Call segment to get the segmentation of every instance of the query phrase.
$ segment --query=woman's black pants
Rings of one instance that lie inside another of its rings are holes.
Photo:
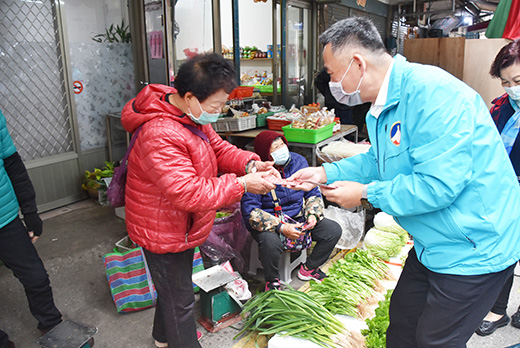
[[[193,312],[195,301],[192,276],[194,249],[190,249],[179,253],[155,254],[143,248],[148,266],[157,292],[157,300],[152,335],[159,342],[167,342],[169,347],[200,348],[197,336],[196,324]]]

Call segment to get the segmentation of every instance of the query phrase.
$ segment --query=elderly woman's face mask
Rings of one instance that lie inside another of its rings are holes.
[[[273,160],[275,165],[284,165],[289,161],[290,157],[290,153],[288,148],[285,144],[282,139],[277,139],[272,143],[270,151],[270,154]]]
[[[216,122],[217,121],[220,114],[221,113],[211,113],[204,111],[200,103],[197,98],[195,98],[199,107],[201,111],[201,115],[197,118],[192,114],[191,110],[188,105],[188,110],[189,112],[187,114],[192,120],[194,122],[201,125],[205,125]]]

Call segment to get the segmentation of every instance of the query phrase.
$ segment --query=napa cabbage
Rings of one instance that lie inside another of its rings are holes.
[[[397,234],[389,232],[382,231],[376,228],[371,228],[366,234],[363,242],[365,249],[374,255],[388,262],[390,258],[399,254],[401,250],[403,245],[401,239]]]

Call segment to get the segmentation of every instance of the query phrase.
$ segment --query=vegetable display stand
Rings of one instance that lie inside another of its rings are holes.
[[[288,142],[296,142],[303,143],[316,144],[332,136],[334,124],[332,123],[317,129],[313,129],[293,128],[292,125],[288,125],[281,128],[284,132],[284,135]]]

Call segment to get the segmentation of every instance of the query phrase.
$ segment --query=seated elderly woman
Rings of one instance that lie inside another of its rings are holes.
[[[301,265],[297,276],[302,280],[323,280],[327,275],[318,267],[325,263],[333,250],[341,235],[341,227],[334,221],[324,218],[323,213],[324,207],[319,188],[307,192],[291,190],[278,184],[275,189],[265,195],[249,193],[244,194],[241,205],[242,215],[245,222],[254,239],[258,242],[260,260],[263,266],[266,284],[265,290],[280,289],[279,261],[282,253],[292,241],[304,240],[304,234],[309,232],[312,239],[316,244],[306,263]],[[274,161],[274,166],[280,173],[282,178],[287,178],[300,169],[308,166],[306,159],[297,153],[289,152],[287,141],[283,135],[273,131],[263,131],[255,138],[254,145],[255,152],[259,155],[262,161]]]

